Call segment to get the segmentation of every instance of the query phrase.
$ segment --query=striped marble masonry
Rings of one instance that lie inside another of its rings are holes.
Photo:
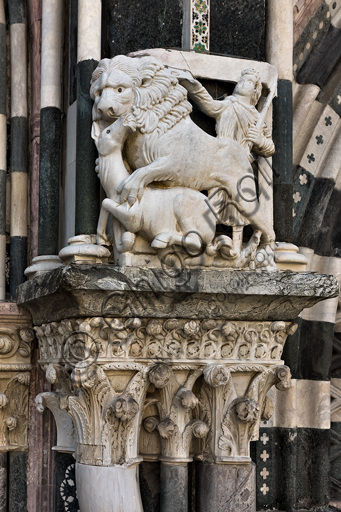
[[[17,286],[25,280],[24,271],[27,266],[27,180],[28,155],[27,84],[27,26],[25,1],[9,2],[10,39],[11,43],[11,142],[10,159],[11,183],[10,247],[11,254],[10,263],[10,298],[15,301]]]

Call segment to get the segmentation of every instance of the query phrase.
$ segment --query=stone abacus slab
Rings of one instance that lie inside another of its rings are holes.
[[[183,269],[177,277],[171,277],[170,270],[125,267],[78,265],[71,264],[37,277],[20,287],[18,303],[30,309],[35,325],[77,316],[120,316],[131,317],[135,316],[167,318],[221,318],[239,320],[290,320],[298,315],[303,308],[309,307],[326,298],[337,297],[338,287],[336,279],[332,276],[309,273]]]

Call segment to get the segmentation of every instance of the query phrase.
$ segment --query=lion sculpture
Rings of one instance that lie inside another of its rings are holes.
[[[221,188],[227,192],[229,200],[248,221],[256,232],[260,232],[263,244],[273,244],[275,237],[272,225],[268,223],[258,203],[250,201],[238,192],[238,183],[244,176],[250,176],[249,192],[256,198],[256,190],[253,172],[248,156],[248,152],[234,141],[212,137],[199,128],[190,118],[191,106],[187,99],[187,91],[179,83],[175,75],[159,61],[149,56],[134,58],[123,56],[117,56],[112,59],[104,59],[100,61],[92,76],[90,94],[94,101],[93,112],[93,119],[102,131],[122,116],[129,115],[131,130],[125,141],[122,153],[131,171],[111,194],[117,193],[121,204],[127,202],[127,208],[132,207],[136,201],[142,198],[146,187],[151,184],[160,188],[184,187],[198,191]]]

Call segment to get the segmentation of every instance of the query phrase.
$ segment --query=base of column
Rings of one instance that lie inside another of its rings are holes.
[[[255,476],[256,466],[252,463],[248,465],[212,464],[202,462],[197,464],[197,512],[256,512],[256,481]]]
[[[160,479],[160,512],[188,512],[188,472],[187,463],[183,464],[173,464],[161,462]]]
[[[76,478],[77,492],[80,510],[83,512],[93,512],[97,511],[106,512],[143,512],[139,486],[138,465],[130,466],[112,466],[108,467],[87,465],[76,463]]]

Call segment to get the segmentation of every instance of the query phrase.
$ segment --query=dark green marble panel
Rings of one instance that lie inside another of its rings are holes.
[[[9,453],[9,467],[8,490],[8,512],[25,512],[27,509],[27,452],[19,452],[13,451]]]
[[[297,379],[318,380],[329,381],[331,373],[331,364],[334,330],[334,324],[327,322],[322,322],[297,319],[299,327],[293,336],[288,337],[283,352],[282,358],[291,369],[292,377]]]
[[[251,59],[265,61],[265,0],[216,0],[210,3],[210,51],[215,53],[232,55]]]
[[[10,166],[11,172],[20,172],[27,173],[28,169],[28,121],[26,117],[11,117],[11,139],[10,162]]]
[[[149,48],[181,48],[182,44],[182,0],[102,0],[102,7],[103,18],[102,28],[102,57],[110,58],[119,54],[126,54],[137,50]]]
[[[6,25],[0,22],[0,114],[6,115],[6,81],[7,77],[6,66]]]
[[[96,60],[88,60],[78,63],[77,70],[77,124],[76,167],[76,208],[75,235],[96,233],[100,206],[100,182],[95,171],[95,161],[98,156],[97,150],[94,142],[91,137],[92,119],[92,107],[93,103],[90,97],[90,82],[92,74],[98,63]]]
[[[62,135],[61,120],[61,110],[55,107],[46,107],[41,110],[40,119],[40,160],[39,183],[39,219],[38,242],[38,251],[39,255],[53,255],[58,254],[59,205],[59,195],[61,164],[61,139]]]
[[[21,236],[14,236],[10,238],[10,256],[11,254],[10,263],[10,296],[11,300],[15,301],[17,296],[17,287],[21,284],[26,281],[26,276],[25,278],[24,272],[27,267],[27,237]]]

